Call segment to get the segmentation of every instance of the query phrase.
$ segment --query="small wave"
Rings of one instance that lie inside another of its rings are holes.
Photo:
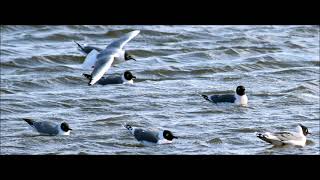
[[[242,133],[251,133],[259,131],[260,130],[258,130],[254,128],[238,128],[236,129],[230,129],[230,131]]]
[[[314,94],[314,92],[308,87],[304,85],[300,85],[298,86],[293,88],[282,90],[281,89],[280,93],[285,93],[296,94],[307,93]]]
[[[13,86],[25,89],[25,88],[32,89],[40,89],[48,87],[46,86],[45,85],[38,82],[38,80],[32,80],[30,81],[25,81],[15,82],[14,81]]]
[[[222,144],[222,140],[219,138],[215,138],[211,139],[207,141],[206,142],[210,144]]]
[[[1,96],[2,95],[9,94],[14,94],[16,93],[12,90],[6,89],[1,88],[0,91]]]

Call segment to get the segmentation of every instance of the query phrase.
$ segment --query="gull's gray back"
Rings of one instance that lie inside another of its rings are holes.
[[[288,132],[276,132],[278,133],[273,133],[273,135],[277,137],[280,141],[286,141],[295,140],[299,140],[303,137],[301,137],[295,134]]]
[[[226,102],[234,103],[236,99],[234,95],[211,95],[209,98],[211,101],[215,103]]]
[[[100,79],[97,83],[102,85],[113,84],[119,84],[123,83],[123,81],[121,77],[104,77]]]
[[[157,143],[159,138],[158,139],[158,134],[157,132],[142,130],[144,129],[135,129],[134,133],[134,137],[139,141],[147,141],[155,143]]]
[[[59,133],[58,127],[59,128],[60,128],[59,126],[51,122],[44,121],[42,122],[36,122],[34,123],[34,127],[36,128],[39,133],[49,134],[51,135],[55,135]]]

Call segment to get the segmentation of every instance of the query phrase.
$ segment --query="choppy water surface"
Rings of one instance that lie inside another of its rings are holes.
[[[1,154],[319,154],[319,26],[1,26]],[[130,69],[137,78],[136,83],[132,85],[88,86],[85,78],[81,76],[83,70],[72,67],[83,62],[84,56],[77,49],[73,40],[103,48],[115,38],[134,29],[141,30],[140,34],[125,46],[139,61],[129,61],[110,69],[110,74],[118,74]],[[303,148],[291,147],[275,148],[257,138],[254,133],[262,131],[293,131],[298,122],[308,127],[312,135],[308,137],[307,145]],[[139,127],[171,129],[180,138],[170,145],[142,146],[120,125],[126,122]],[[67,121],[74,130],[70,136],[66,137],[37,136],[22,119],[25,117],[58,122]],[[249,102],[248,108],[224,104],[217,105],[211,104],[200,97],[198,93],[232,93],[239,84],[246,86]]]

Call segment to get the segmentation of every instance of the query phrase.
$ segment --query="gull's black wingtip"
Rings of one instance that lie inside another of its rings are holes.
[[[79,43],[74,40],[73,42],[78,45],[78,47],[82,49],[82,47]]]
[[[84,48],[84,47],[79,44],[78,42],[74,41],[74,43],[76,43],[79,49],[83,52],[87,54],[88,54]]]
[[[83,73],[83,76],[90,80],[92,79],[92,76],[88,74]]]
[[[28,123],[28,124],[32,126],[34,122],[32,119],[24,118],[22,119]]]
[[[83,73],[82,75],[88,79],[89,79],[88,86],[91,86],[92,76],[88,74]]]
[[[256,136],[261,139],[264,140],[265,138],[263,134],[261,133],[257,133]]]
[[[201,95],[204,99],[209,101],[209,97],[206,95]]]

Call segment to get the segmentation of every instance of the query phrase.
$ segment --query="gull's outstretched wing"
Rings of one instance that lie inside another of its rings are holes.
[[[95,64],[97,60],[97,56],[99,53],[98,51],[94,50],[92,50],[86,57],[82,65],[81,64],[82,69],[91,69],[89,70],[93,69]]]
[[[109,44],[106,48],[106,49],[111,48],[113,48],[122,49],[126,43],[127,43],[136,36],[140,33],[140,30],[137,30],[130,32],[120,37],[119,39],[115,40]]]
[[[93,85],[94,84],[108,71],[112,64],[114,60],[114,56],[116,55],[117,51],[109,50],[108,51],[104,51],[100,53],[97,57],[97,59],[95,63],[94,68],[91,74],[91,78],[89,84],[89,85]]]

